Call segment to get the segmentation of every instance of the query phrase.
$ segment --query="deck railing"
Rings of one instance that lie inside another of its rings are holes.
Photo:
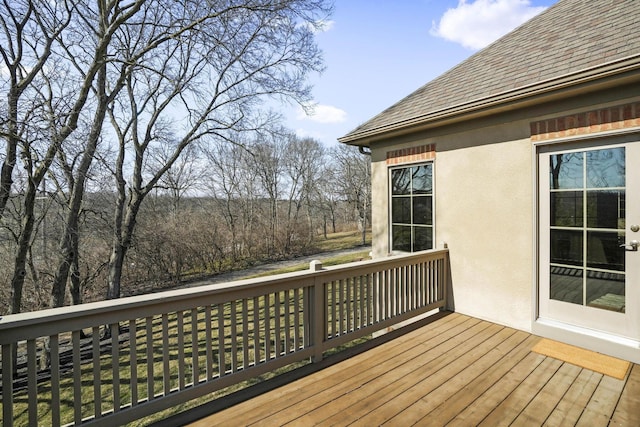
[[[116,425],[125,423],[306,359],[320,360],[325,351],[431,310],[444,307],[446,303],[445,287],[448,271],[447,249],[324,268],[314,262],[308,271],[172,291],[0,317],[0,344],[2,348],[2,425]],[[43,355],[47,355],[45,367],[40,368]]]

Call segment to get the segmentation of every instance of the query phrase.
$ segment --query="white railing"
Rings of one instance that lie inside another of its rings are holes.
[[[320,360],[325,351],[431,310],[444,307],[446,303],[445,287],[448,271],[448,252],[444,249],[326,268],[313,263],[309,271],[166,292],[8,316],[0,317],[0,344],[2,348],[2,425],[120,425],[302,360]],[[39,368],[44,355],[48,356],[44,369]],[[105,340],[105,329],[114,338]]]

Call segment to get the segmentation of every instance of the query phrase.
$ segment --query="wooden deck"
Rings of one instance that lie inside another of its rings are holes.
[[[531,352],[531,348],[540,338],[526,333],[452,312],[434,322],[321,370],[201,419],[191,426],[205,426],[258,425],[262,426],[357,425],[365,426],[456,425],[464,426],[531,425],[640,426],[640,366],[634,365],[623,381]]]

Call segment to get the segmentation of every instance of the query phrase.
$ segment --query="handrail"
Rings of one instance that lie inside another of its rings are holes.
[[[53,425],[107,425],[122,424],[305,359],[321,360],[325,351],[446,304],[445,286],[448,272],[448,250],[443,249],[353,263],[320,269],[163,292],[0,317],[0,345],[2,349],[2,425],[49,423]],[[38,361],[46,356],[49,362],[45,369],[38,369]],[[43,408],[42,400],[50,403]]]

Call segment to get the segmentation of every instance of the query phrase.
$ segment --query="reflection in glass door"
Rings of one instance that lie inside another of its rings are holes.
[[[625,209],[625,147],[555,154],[551,155],[549,164],[550,200],[550,262],[549,295],[550,299],[602,309],[621,312],[625,311]]]
[[[538,316],[540,320],[579,329],[588,334],[595,332],[640,342],[640,252],[635,249],[634,242],[640,238],[640,142],[633,141],[634,135],[619,138],[617,143],[604,146],[589,142],[577,143],[561,148],[552,145],[539,148],[539,213]]]

